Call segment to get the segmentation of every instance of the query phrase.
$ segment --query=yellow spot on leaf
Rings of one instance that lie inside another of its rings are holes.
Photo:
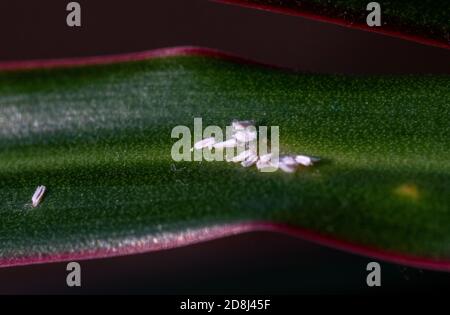
[[[413,200],[417,200],[419,197],[419,191],[416,185],[415,184],[411,184],[407,183],[405,184],[403,184],[397,187],[394,192],[399,196],[407,198]]]

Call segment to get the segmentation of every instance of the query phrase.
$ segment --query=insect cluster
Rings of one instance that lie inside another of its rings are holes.
[[[285,172],[292,173],[296,171],[300,165],[308,167],[319,161],[318,158],[302,155],[283,155],[279,156],[273,152],[261,155],[258,154],[256,145],[249,145],[257,140],[258,134],[253,122],[248,120],[244,121],[240,121],[234,120],[231,125],[232,129],[232,138],[217,143],[214,137],[209,137],[201,140],[194,144],[193,149],[197,150],[208,149],[240,148],[237,155],[230,158],[226,158],[227,162],[239,163],[244,167],[249,167],[256,165],[257,169],[261,171],[269,169],[280,169]]]

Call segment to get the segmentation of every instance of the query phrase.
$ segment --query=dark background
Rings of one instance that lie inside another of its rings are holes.
[[[367,287],[366,282],[367,273],[366,265],[373,260],[319,246],[288,236],[263,232],[258,232],[225,238],[182,248],[139,255],[80,262],[82,273],[82,288],[70,288],[66,286],[66,263],[60,263],[0,269],[0,293],[12,294],[16,293],[113,294],[257,294],[266,295],[270,294],[321,293],[363,293],[368,294],[391,293],[427,293],[448,294],[450,287],[450,274],[416,269],[381,262],[381,287]]]
[[[66,27],[66,6],[69,0],[47,0],[33,1],[1,0],[0,5],[0,60],[35,59],[98,55],[140,51],[156,48],[185,45],[196,45],[219,49],[261,62],[298,69],[303,71],[351,73],[450,73],[450,54],[448,50],[430,47],[384,36],[313,21],[301,18],[217,3],[205,0],[136,0],[120,1],[98,0],[80,0],[82,11],[82,28]]]
[[[177,0],[141,1],[135,0],[116,2],[101,0],[78,1],[82,8],[82,28],[66,27],[66,6],[69,1],[54,0],[26,1],[2,0],[0,4],[0,61],[73,57],[112,54],[183,45],[194,45],[215,48],[263,63],[305,71],[329,73],[367,74],[396,73],[450,73],[450,51],[374,34],[289,16],[225,5],[204,0]],[[65,286],[66,264],[60,263],[0,269],[0,293],[142,293],[211,294],[335,293],[427,292],[442,293],[450,289],[450,274],[423,270],[382,263],[382,288],[370,288],[366,286],[366,266],[370,259],[326,248],[284,235],[258,232],[246,234],[172,250],[124,257],[81,262],[82,270],[82,288],[69,288]]]

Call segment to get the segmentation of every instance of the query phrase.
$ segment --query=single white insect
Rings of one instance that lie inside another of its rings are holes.
[[[235,163],[244,161],[251,156],[255,154],[254,151],[250,150],[245,150],[247,151],[244,151],[239,154],[231,159],[232,162],[236,162]]]
[[[212,149],[212,148],[215,143],[215,138],[213,137],[208,137],[210,138],[206,138],[202,140],[201,140],[194,144],[194,149],[199,150],[200,150],[207,147],[210,149]]]
[[[46,187],[41,185],[42,186],[38,186],[33,196],[32,197],[32,206],[35,208],[40,204],[46,191]]]
[[[272,158],[272,154],[270,153],[266,153],[268,154],[261,155],[259,158],[262,163],[268,163],[270,162]]]
[[[256,166],[258,170],[262,171],[265,169],[269,169],[278,168],[278,166],[279,162],[273,160],[273,158],[272,153],[268,153],[260,156],[259,155],[259,160],[257,161]]]
[[[286,164],[280,161],[278,164],[278,167],[283,171],[287,173],[291,173],[295,172],[296,168],[297,165],[293,164],[295,165],[290,164]]]
[[[254,126],[254,122],[249,120],[243,121],[233,120],[232,123],[232,127],[234,131],[243,130],[244,130],[249,127]]]
[[[249,156],[246,160],[242,161],[241,164],[244,167],[249,167],[253,165],[258,161],[258,157],[257,155],[253,153],[253,154]]]
[[[234,138],[240,142],[246,143],[255,140],[257,137],[257,132],[254,130],[250,130],[244,129],[246,130],[241,130],[236,132],[233,136]]]
[[[236,147],[237,143],[237,140],[233,138],[222,142],[216,143],[212,146],[216,149],[231,148]]]
[[[303,155],[298,155],[295,157],[295,161],[299,164],[303,165],[304,166],[312,166],[314,163],[315,162],[319,161],[319,159]]]
[[[290,166],[296,166],[298,164],[295,158],[295,157],[287,155],[285,156],[281,156],[280,159],[280,163]]]

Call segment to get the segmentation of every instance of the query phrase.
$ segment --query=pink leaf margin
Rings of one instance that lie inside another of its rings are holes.
[[[446,49],[450,49],[450,43],[415,35],[389,29],[370,27],[368,25],[360,23],[353,23],[340,18],[335,18],[313,13],[312,12],[280,7],[269,5],[248,2],[243,0],[209,0],[211,1],[224,4],[236,5],[248,8],[261,10],[274,13],[283,14],[294,16],[297,16],[321,22],[328,23],[348,28],[364,31],[372,32],[383,35],[401,39],[429,46]]]
[[[91,250],[83,250],[66,252],[15,257],[0,257],[0,267],[8,267],[37,264],[105,258],[144,253],[175,248],[249,232],[273,232],[285,234],[300,238],[320,245],[392,263],[419,268],[450,272],[450,260],[415,256],[383,250],[333,238],[313,231],[285,224],[263,221],[251,221],[213,226],[172,233],[164,233],[154,236],[127,239],[118,242],[118,246],[106,246]],[[26,71],[38,69],[70,68],[93,65],[100,65],[147,60],[159,58],[182,56],[201,56],[222,59],[231,61],[273,67],[213,49],[191,46],[180,46],[133,53],[99,56],[56,59],[0,62],[0,71]]]
[[[48,263],[108,258],[129,255],[141,254],[156,251],[173,249],[194,244],[251,232],[266,232],[279,233],[299,238],[323,246],[391,263],[424,269],[450,272],[450,260],[434,259],[396,253],[333,238],[310,230],[294,227],[290,225],[264,221],[251,221],[221,225],[214,225],[210,227],[198,228],[175,233],[163,233],[146,237],[125,239],[119,245],[103,247],[91,250],[34,255],[21,257],[0,258],[0,267],[8,267]]]
[[[118,54],[69,58],[51,59],[6,61],[0,62],[0,71],[7,72],[11,72],[44,69],[50,69],[73,68],[78,67],[104,65],[127,62],[132,62],[148,60],[159,58],[185,56],[201,56],[226,60],[234,62],[250,64],[272,68],[285,69],[280,67],[258,62],[216,49],[194,46],[178,46],[148,50],[144,51]]]

